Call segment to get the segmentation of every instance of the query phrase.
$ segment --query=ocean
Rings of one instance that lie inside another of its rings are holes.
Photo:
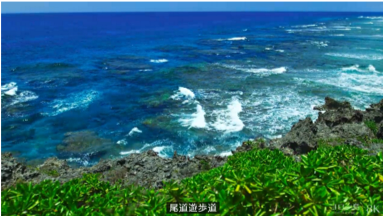
[[[27,161],[34,161],[56,156],[77,165],[92,165],[102,158],[115,158],[152,149],[162,157],[171,157],[174,152],[192,157],[197,154],[228,155],[245,140],[261,137],[270,138],[280,137],[289,131],[294,123],[308,116],[315,120],[317,116],[314,106],[323,104],[326,96],[349,101],[355,108],[364,109],[370,104],[378,102],[383,97],[383,13],[234,12],[184,13],[73,13],[51,14],[2,14],[1,117],[1,151],[10,151]]]

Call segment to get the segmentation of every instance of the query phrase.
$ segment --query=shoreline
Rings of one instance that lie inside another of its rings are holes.
[[[175,151],[172,158],[162,158],[152,150],[140,153],[134,153],[121,158],[101,160],[94,166],[74,168],[67,165],[67,161],[55,157],[46,159],[43,164],[36,166],[29,166],[17,161],[9,152],[2,153],[2,190],[8,188],[18,183],[25,182],[37,183],[48,179],[64,183],[75,178],[81,178],[84,173],[98,173],[102,174],[101,180],[108,181],[112,184],[120,180],[126,185],[134,184],[157,189],[162,188],[164,181],[174,180],[179,181],[183,179],[225,164],[228,158],[227,156],[196,155],[192,158],[179,155]],[[354,109],[348,101],[340,102],[326,96],[324,105],[313,108],[319,111],[317,120],[313,122],[310,117],[299,121],[292,126],[290,131],[280,138],[266,140],[262,138],[244,142],[232,152],[234,154],[251,150],[255,147],[281,150],[286,155],[293,156],[297,162],[301,160],[300,155],[306,154],[321,145],[337,145],[341,143],[356,146],[369,151],[371,155],[383,151],[383,99],[379,102],[371,105],[364,111]]]

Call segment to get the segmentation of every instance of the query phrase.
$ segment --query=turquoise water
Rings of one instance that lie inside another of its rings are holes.
[[[2,15],[2,151],[14,151],[21,157],[31,160],[57,156],[86,166],[96,162],[101,158],[117,157],[152,149],[164,157],[171,157],[174,152],[191,156],[198,154],[227,155],[244,140],[258,137],[275,138],[284,134],[300,119],[310,116],[315,119],[318,113],[311,108],[323,103],[326,96],[349,101],[357,108],[364,109],[370,104],[379,101],[383,95],[383,14],[340,13],[109,13],[97,14],[44,14]],[[56,146],[63,143],[66,132],[91,131],[104,139],[105,143],[78,154],[70,154],[57,151]]]

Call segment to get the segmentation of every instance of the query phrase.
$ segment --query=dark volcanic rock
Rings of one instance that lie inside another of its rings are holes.
[[[68,166],[65,160],[61,160],[56,158],[48,158],[43,164],[36,167],[27,167],[20,163],[10,154],[5,154],[2,157],[2,187],[7,188],[15,184],[18,180],[29,181],[36,183],[40,182],[46,179],[57,180],[63,183],[75,178],[81,178],[84,173],[97,173],[101,174],[101,179],[113,183],[120,181],[126,185],[133,184],[149,187],[159,188],[163,185],[162,181],[172,179],[178,181],[204,171],[223,165],[226,161],[227,157],[199,155],[192,159],[183,155],[178,155],[175,153],[172,159],[159,157],[156,152],[150,150],[146,152],[133,154],[122,158],[106,160],[102,160],[97,164],[91,167],[87,167],[73,168]]]
[[[316,144],[315,140],[318,129],[311,120],[308,116],[305,120],[300,120],[299,122],[292,126],[291,131],[286,134],[283,138],[275,140],[272,143],[271,148],[281,149],[285,153],[289,155],[293,153],[298,154],[303,154],[315,148]]]
[[[13,157],[11,153],[3,153],[1,156],[1,182],[2,188],[6,188],[6,187],[14,185],[19,182],[29,181],[30,180],[35,178],[39,176],[39,173],[38,173],[33,170],[28,170],[26,166],[23,164],[19,162]]]
[[[374,121],[381,129],[381,124],[383,115],[383,100],[376,104],[371,105],[371,107],[365,111],[357,110],[354,109],[349,102],[340,102],[326,96],[324,105],[313,108],[316,110],[325,111],[318,113],[318,118],[314,124],[310,118],[306,118],[305,120],[301,120],[292,127],[291,131],[281,138],[272,140],[269,143],[269,148],[282,150],[286,155],[296,154],[298,155],[306,153],[316,148],[320,140],[340,139],[345,140],[355,140],[350,143],[362,148],[365,148],[362,143],[356,144],[357,138],[376,138],[372,131],[365,125],[364,121]],[[371,146],[370,150],[375,152],[383,148],[383,147],[375,146],[373,151]],[[377,137],[381,136],[381,131],[379,130]],[[339,142],[334,142],[334,144],[339,144]]]
[[[325,104],[321,106],[316,106],[315,105],[314,110],[324,111],[325,110],[331,110],[348,109],[352,109],[352,107],[350,103],[346,101],[342,102],[337,101],[329,97],[326,97],[325,100]]]
[[[383,122],[382,120],[378,127],[377,138],[382,139],[383,139]]]
[[[367,108],[365,112],[364,113],[364,121],[375,121],[373,122],[379,123],[383,121],[383,98],[379,103],[370,105],[370,108]]]
[[[125,157],[100,161],[97,165],[90,167],[73,168],[67,165],[66,161],[55,158],[49,158],[41,165],[36,167],[26,166],[19,162],[9,153],[3,153],[1,160],[2,165],[1,170],[2,187],[7,188],[20,181],[29,181],[35,183],[48,179],[57,180],[63,183],[75,178],[81,178],[84,173],[101,173],[101,179],[113,183],[120,181],[125,185],[134,184],[148,187],[159,188],[163,187],[163,181],[173,180],[178,181],[204,171],[221,166],[227,161],[227,157],[201,155],[197,155],[193,158],[178,154],[174,152],[173,158],[162,158],[152,150],[142,153],[132,154]],[[309,117],[294,124],[291,129],[284,137],[266,142],[258,139],[250,142],[243,142],[232,154],[248,151],[256,147],[263,148],[279,149],[288,155],[293,155],[297,161],[301,160],[300,155],[317,148],[320,141],[333,139],[327,143],[334,146],[341,143],[336,140],[342,140],[341,144],[353,145],[370,151],[371,155],[383,150],[383,144],[378,141],[365,145],[359,138],[383,138],[383,100],[363,111],[353,109],[348,102],[339,102],[330,98],[326,98],[325,105],[314,108],[325,112],[319,114],[318,118],[314,123]],[[67,134],[63,142],[64,144],[57,147],[59,151],[73,154],[95,150],[100,151],[104,145],[109,145],[111,141],[97,136],[93,131],[81,131]],[[376,135],[365,125],[365,121],[374,121],[378,127],[378,131]]]

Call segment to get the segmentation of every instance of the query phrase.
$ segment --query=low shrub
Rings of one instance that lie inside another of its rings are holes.
[[[99,181],[99,175],[89,174],[80,179],[74,179],[62,185],[58,182],[46,181],[35,185],[23,183],[2,192],[1,210],[3,215],[25,214],[32,215],[166,215],[166,202],[220,202],[220,215],[332,215],[336,214],[375,215],[376,213],[368,211],[368,207],[375,206],[383,213],[383,152],[371,157],[366,151],[352,146],[339,145],[339,146],[323,146],[301,157],[301,162],[296,162],[293,158],[285,156],[280,150],[256,149],[246,152],[237,153],[230,157],[225,165],[196,175],[178,182],[173,181],[165,182],[162,189],[156,190],[133,186],[123,187],[118,184],[112,185],[108,182]],[[354,209],[353,204],[358,204],[360,208]]]

